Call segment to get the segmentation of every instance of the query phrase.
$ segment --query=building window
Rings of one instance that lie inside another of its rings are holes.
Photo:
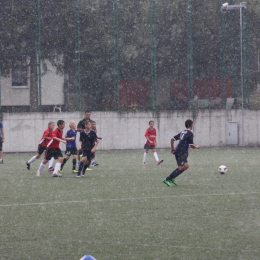
[[[28,77],[27,66],[23,65],[25,66],[18,66],[13,68],[12,71],[12,87],[27,87],[27,81]]]

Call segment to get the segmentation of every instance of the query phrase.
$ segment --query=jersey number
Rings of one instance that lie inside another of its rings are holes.
[[[180,140],[184,140],[183,139],[186,133],[181,133],[180,138]]]

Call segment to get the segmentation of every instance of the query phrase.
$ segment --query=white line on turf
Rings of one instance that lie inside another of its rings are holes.
[[[100,199],[96,198],[79,201],[58,201],[42,202],[30,203],[10,204],[4,204],[0,205],[0,207],[6,207],[25,206],[44,205],[58,204],[75,203],[86,203],[97,202],[116,201],[130,201],[139,200],[158,199],[176,198],[191,197],[200,197],[219,196],[224,196],[241,195],[245,195],[260,194],[260,192],[243,192],[241,193],[231,193],[211,194],[206,194],[186,195],[175,195],[171,196],[145,197],[120,198]]]

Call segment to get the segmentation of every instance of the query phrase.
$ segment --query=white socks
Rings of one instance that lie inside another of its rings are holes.
[[[32,158],[28,160],[28,162],[29,164],[33,162],[37,159],[36,156],[33,156]]]
[[[45,165],[45,163],[44,165],[41,161],[41,163],[37,172],[37,173],[41,173]]]
[[[53,174],[59,173],[58,172],[59,168],[60,170],[61,163],[58,162],[55,164],[55,168]]]
[[[147,155],[146,151],[145,153],[144,151],[143,159],[143,163],[146,163]],[[157,152],[152,153],[154,154],[154,157],[157,163],[159,160],[157,153]]]
[[[52,157],[49,161],[49,168],[51,168],[53,164],[54,160],[54,157]]]
[[[145,151],[143,157],[143,162],[146,163],[147,153]]]
[[[153,153],[157,163],[159,160],[157,153],[158,152],[155,152]]]

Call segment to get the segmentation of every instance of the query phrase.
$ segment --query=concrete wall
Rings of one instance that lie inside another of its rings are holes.
[[[239,145],[243,145],[242,114],[240,110],[199,110],[195,114],[190,111],[179,111],[165,112],[158,114],[154,114],[151,112],[125,113],[111,112],[92,112],[91,118],[97,122],[98,133],[103,139],[98,148],[99,150],[116,149],[142,149],[145,142],[144,133],[148,125],[149,120],[154,119],[157,131],[157,138],[158,148],[169,148],[171,137],[184,129],[184,121],[189,118],[194,120],[194,142],[203,146],[226,146],[226,122],[231,121],[238,122],[238,129]],[[84,117],[83,113],[76,112],[72,113],[57,113],[3,113],[3,120],[5,135],[4,152],[27,152],[36,151],[37,146],[43,132],[47,127],[49,121],[57,122],[60,118],[66,122],[64,133],[69,129],[68,124],[71,119],[77,122]],[[252,111],[244,110],[244,145],[249,146],[256,146],[260,145],[260,111]],[[65,145],[61,143],[61,148],[65,150]]]

